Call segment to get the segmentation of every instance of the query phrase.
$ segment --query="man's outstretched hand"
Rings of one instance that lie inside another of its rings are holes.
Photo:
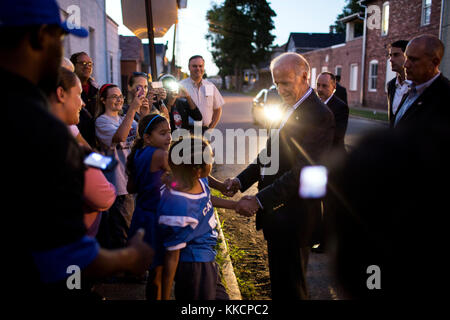
[[[239,201],[236,206],[236,207],[235,211],[241,215],[250,217],[254,215],[260,208],[260,207],[257,200],[255,196],[243,196]]]

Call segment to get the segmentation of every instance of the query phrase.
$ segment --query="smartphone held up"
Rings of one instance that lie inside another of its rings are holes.
[[[95,152],[91,152],[84,160],[84,164],[90,167],[91,167],[99,169],[103,171],[109,171],[113,169],[117,165],[117,161],[113,158],[108,156],[105,156]]]
[[[328,176],[328,172],[326,167],[322,166],[305,166],[301,171],[300,175],[299,190],[299,195],[301,198],[312,199],[316,199],[324,197],[326,194]]]

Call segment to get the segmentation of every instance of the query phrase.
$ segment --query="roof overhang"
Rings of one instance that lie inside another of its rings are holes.
[[[338,20],[339,21],[343,23],[345,23],[350,22],[355,20],[359,20],[363,21],[365,19],[359,15],[361,14],[359,13],[354,13],[354,14],[344,17]]]
[[[182,1],[172,0],[149,0],[152,6],[152,14],[154,30],[154,37],[156,38],[163,37],[173,24],[177,22],[178,3],[180,2],[180,8],[186,7],[187,0]],[[148,39],[145,0],[121,0],[123,21],[123,24],[133,32],[140,39]]]

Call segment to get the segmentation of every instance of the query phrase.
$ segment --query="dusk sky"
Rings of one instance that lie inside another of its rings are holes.
[[[275,28],[271,33],[276,36],[273,44],[280,45],[285,44],[288,39],[290,32],[318,32],[325,33],[329,32],[329,25],[333,24],[337,15],[341,12],[346,2],[345,0],[271,0],[270,5],[277,15],[274,19]],[[187,65],[189,57],[198,54],[202,55],[205,59],[205,70],[208,75],[214,75],[218,73],[218,69],[213,62],[209,49],[209,45],[205,38],[208,29],[208,25],[206,19],[206,12],[210,8],[212,3],[221,3],[224,1],[214,0],[187,0],[187,9],[179,9],[179,15],[178,32],[175,51],[177,65],[181,66],[184,72],[188,71]],[[113,20],[119,24],[119,34],[126,35],[133,35],[133,33],[122,24],[121,0],[106,0],[106,8],[107,14],[111,16]],[[155,39],[155,43],[166,43],[168,40],[168,49],[167,56],[170,62],[172,58],[172,51],[174,26],[171,27],[164,37]]]

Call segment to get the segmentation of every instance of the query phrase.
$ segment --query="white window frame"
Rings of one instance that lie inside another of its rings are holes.
[[[339,65],[335,66],[335,75],[340,75],[342,78],[342,65]],[[340,69],[340,73],[336,72],[339,70],[337,69]]]
[[[358,64],[356,63],[354,63],[350,65],[350,70],[349,87],[349,91],[357,91],[358,89]],[[354,70],[356,71],[353,71]]]
[[[384,36],[388,35],[389,29],[389,23],[390,7],[389,2],[384,2],[383,5],[382,10],[381,31],[381,35]],[[387,14],[387,19],[386,17]]]
[[[425,26],[430,24],[431,22],[431,14],[432,0],[428,0],[430,1],[428,5],[427,4],[427,0],[422,0],[422,4],[421,19],[421,26]],[[426,21],[426,13],[429,9],[429,19],[430,20]]]
[[[378,69],[378,65],[379,65],[377,60],[371,60],[369,64],[368,86],[368,91],[371,92],[375,92],[377,91],[377,87]],[[371,68],[375,65],[376,65],[377,71],[375,75],[371,72],[373,72],[373,68]],[[375,81],[375,86],[372,86],[373,82],[374,79]]]
[[[316,87],[316,76],[317,72],[316,74],[317,69],[314,67],[315,68],[311,68],[311,75],[310,80],[311,84],[311,88],[315,89]]]

